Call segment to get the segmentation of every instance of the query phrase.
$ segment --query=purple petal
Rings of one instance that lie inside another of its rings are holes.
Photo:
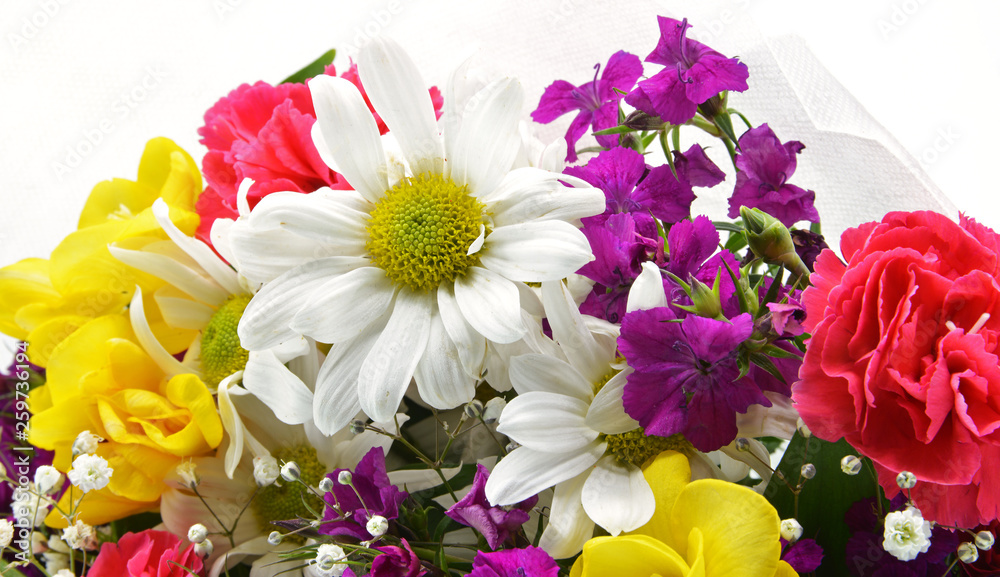
[[[649,79],[639,82],[637,89],[625,97],[626,102],[634,107],[650,114],[658,116],[666,122],[677,125],[683,124],[694,117],[699,103],[692,101],[687,94],[687,84],[680,80],[678,70],[671,68],[666,68]],[[638,90],[642,92],[637,95]]]
[[[598,108],[593,114],[592,127],[595,132],[618,126],[618,100],[613,100],[605,103]],[[600,145],[605,148],[611,149],[619,146],[620,139],[618,135],[610,134],[612,135],[599,135],[595,137]]]
[[[639,57],[624,51],[620,51],[612,55],[602,73],[598,89],[598,95],[602,102],[613,100],[617,101],[623,96],[613,89],[627,92],[631,91],[643,71],[643,67]]]
[[[557,80],[546,88],[539,102],[538,106],[531,114],[533,121],[545,124],[549,123],[571,111],[581,109],[579,101],[575,95],[576,87],[565,80]]]
[[[566,162],[575,162],[578,157],[576,151],[576,144],[587,131],[591,123],[593,117],[593,113],[587,110],[581,110],[581,112],[575,117],[567,131],[565,138],[567,143],[567,153]]]
[[[786,561],[796,572],[801,574],[814,572],[820,565],[823,557],[823,549],[812,539],[799,539],[784,551],[782,555],[782,560]]]
[[[699,216],[691,221],[683,220],[673,225],[668,234],[668,245],[670,252],[670,260],[666,268],[670,272],[685,281],[689,275],[698,271],[702,263],[717,250],[720,236],[708,216]]]
[[[689,78],[694,81],[687,84],[687,97],[698,104],[702,103],[718,93],[729,90],[739,92],[747,90],[747,80],[749,73],[747,66],[735,59],[714,53],[703,55],[689,70]]]
[[[651,53],[646,57],[645,61],[662,65],[672,69],[680,63],[685,70],[689,65],[688,60],[682,52],[682,43],[695,44],[696,48],[702,45],[686,39],[686,31],[692,25],[667,17],[657,16],[660,33],[660,38],[657,45]]]
[[[672,224],[687,218],[690,214],[690,207],[695,197],[690,185],[685,182],[681,182],[676,179],[668,165],[662,165],[652,169],[637,187],[631,196],[631,201],[637,206],[629,211],[640,212],[648,212],[666,224]]]
[[[568,167],[563,173],[580,178],[604,192],[608,200],[607,211],[612,212],[622,212],[625,202],[645,172],[645,163],[642,155],[630,149],[618,147],[601,153],[592,159],[584,167]]]
[[[709,159],[700,145],[696,144],[683,153],[674,152],[676,169],[679,177],[684,179],[693,186],[706,187],[712,187],[725,180],[725,173],[713,162]]]
[[[737,167],[755,180],[762,181],[777,188],[793,175],[796,165],[794,159],[796,155],[783,145],[766,123],[746,131],[738,140],[740,152],[736,160]]]

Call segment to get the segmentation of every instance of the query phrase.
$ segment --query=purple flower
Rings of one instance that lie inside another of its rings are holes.
[[[638,87],[626,96],[626,102],[636,108],[676,125],[685,123],[695,115],[698,106],[721,92],[729,90],[741,92],[747,89],[748,68],[735,58],[729,58],[702,44],[687,38],[686,33],[689,26],[686,19],[680,21],[660,16],[658,19],[661,35],[658,45],[647,57],[645,61],[663,65],[664,69],[652,77],[639,83]]]
[[[797,540],[789,546],[785,539],[781,539],[782,549],[783,547],[781,559],[788,563],[798,574],[810,573],[816,570],[820,565],[822,561],[824,553],[822,549],[815,540],[806,538]]]
[[[470,492],[447,511],[446,515],[458,522],[479,531],[485,538],[490,548],[495,550],[507,540],[511,533],[518,530],[530,517],[528,512],[537,502],[537,497],[532,497],[508,509],[492,506],[487,499],[485,493],[485,486],[489,476],[487,469],[482,465],[477,465],[477,470]]]
[[[630,149],[617,147],[593,157],[585,166],[567,168],[563,173],[583,179],[606,194],[606,210],[601,214],[584,220],[585,224],[589,222],[603,223],[611,214],[628,212],[632,214],[639,233],[648,238],[657,238],[657,229],[652,217],[659,219],[665,224],[672,224],[689,216],[691,204],[695,196],[689,184],[677,180],[667,165],[650,169],[646,165],[642,155]]]
[[[736,289],[726,268],[726,263],[738,277],[739,273],[739,263],[729,251],[723,250],[716,253],[720,239],[718,232],[709,217],[699,216],[690,221],[684,220],[673,225],[668,234],[669,260],[664,269],[686,282],[691,276],[709,286],[713,285],[716,275],[720,273],[720,299],[723,306],[723,313],[728,317],[739,314],[738,305],[733,295]],[[680,304],[690,304],[690,300],[681,288],[671,282],[667,295],[670,302]]]
[[[323,497],[327,505],[324,514],[324,522],[319,529],[320,533],[328,535],[347,535],[363,540],[372,538],[365,526],[371,515],[379,515],[389,520],[397,519],[400,505],[409,495],[391,484],[385,469],[385,457],[382,449],[374,446],[359,462],[352,475],[352,486],[342,485],[338,482],[339,473],[348,469],[338,469],[327,476],[333,481],[333,490]],[[339,506],[340,513],[334,507]]]
[[[825,249],[829,247],[822,235],[806,230],[801,230],[798,229],[789,231],[797,253],[807,267],[812,271],[814,263],[819,254]]]
[[[540,548],[530,546],[522,549],[504,550],[492,553],[478,552],[473,562],[473,569],[467,577],[557,577],[560,569],[553,558]]]
[[[760,209],[782,222],[787,228],[800,221],[819,222],[819,215],[814,205],[815,193],[787,183],[796,170],[796,156],[806,147],[799,141],[781,142],[766,123],[744,133],[739,139],[740,151],[735,159],[738,170],[735,190],[729,201],[729,218],[740,217],[739,210],[741,206]]]
[[[6,370],[0,373],[0,463],[10,475],[16,478],[19,468],[17,463],[27,459],[29,464],[26,476],[33,480],[35,470],[42,465],[51,465],[54,453],[33,447],[31,451],[15,450],[15,447],[28,447],[27,441],[17,441],[17,422],[27,423],[27,414],[23,406],[28,391],[22,383],[27,383],[30,388],[44,383],[44,369],[29,363],[17,364],[16,359]],[[12,510],[13,487],[6,483],[0,483],[0,515],[10,514]],[[19,400],[22,404],[22,409],[16,407]]]
[[[709,159],[700,145],[695,143],[686,152],[682,153],[678,151],[673,152],[678,179],[688,182],[691,186],[706,187],[713,187],[725,180],[725,173],[713,162]]]
[[[620,50],[610,58],[600,79],[595,79],[577,87],[564,80],[558,80],[546,88],[537,108],[531,115],[536,122],[546,124],[567,113],[576,110],[580,111],[571,124],[565,137],[567,142],[567,162],[577,161],[575,145],[590,125],[596,131],[618,126],[618,104],[623,95],[614,89],[626,92],[631,91],[642,72],[642,64],[638,57]],[[618,145],[618,137],[614,135],[597,136],[598,142],[607,149]]]
[[[374,577],[418,577],[428,572],[422,566],[418,557],[412,550],[405,539],[401,539],[402,547],[391,546],[377,547],[382,553],[374,558],[369,576]]]
[[[628,376],[623,395],[625,412],[638,421],[647,434],[665,437],[681,433],[700,451],[710,452],[730,443],[737,435],[736,412],[744,413],[752,404],[771,405],[758,386],[748,378],[738,378],[737,354],[740,344],[750,336],[754,322],[749,314],[742,314],[727,322],[690,315],[678,323],[669,308],[632,311],[624,317],[618,344],[634,372]]]
[[[580,269],[578,273],[594,281],[594,288],[580,306],[581,313],[618,323],[625,312],[629,289],[641,270],[641,263],[649,259],[650,253],[655,254],[658,248],[662,254],[662,245],[657,241],[638,235],[631,213],[612,214],[603,224],[589,222],[581,229],[589,242],[595,259]]]

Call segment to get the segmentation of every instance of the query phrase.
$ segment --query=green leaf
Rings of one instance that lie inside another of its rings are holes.
[[[801,359],[802,355],[783,349],[772,344],[770,344],[761,349],[761,352],[771,358],[792,358]]]
[[[715,126],[734,143],[739,142],[735,134],[731,118],[728,112],[716,115],[713,119]]]
[[[336,49],[331,49],[309,64],[282,81],[281,84],[288,83],[303,83],[307,80],[323,73],[326,66],[332,63],[336,54]]]
[[[784,272],[784,267],[779,267],[776,272],[774,277],[768,289],[760,303],[760,307],[758,311],[758,316],[762,315],[766,310],[766,305],[769,303],[774,302],[777,297],[779,289],[782,283]]]
[[[749,357],[751,362],[755,365],[769,373],[781,382],[786,383],[784,376],[781,373],[767,356],[760,353],[750,353]]]
[[[858,453],[843,439],[835,443],[826,442],[813,436],[806,440],[797,432],[786,450],[778,469],[793,487],[799,482],[801,467],[807,463],[813,464],[817,472],[815,477],[805,482],[798,497],[798,515],[796,511],[794,495],[776,474],[765,489],[764,495],[776,509],[781,519],[796,518],[804,529],[803,537],[815,539],[824,550],[822,565],[815,573],[818,577],[842,577],[850,574],[845,556],[845,548],[850,532],[843,518],[852,504],[859,500],[878,495],[877,482],[866,472],[850,477],[841,471],[840,461],[844,456]]]
[[[627,126],[622,125],[620,126],[614,127],[599,131],[593,133],[594,136],[611,135],[625,134],[635,132],[635,129],[631,128]]]
[[[724,221],[713,221],[712,223],[717,230],[722,230],[730,232],[739,233],[743,233],[744,229],[742,225],[735,223]]]

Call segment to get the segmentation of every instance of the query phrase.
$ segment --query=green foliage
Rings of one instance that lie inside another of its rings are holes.
[[[336,54],[336,49],[331,49],[309,64],[285,79],[280,83],[303,83],[307,80],[323,73],[326,66],[332,63]]]

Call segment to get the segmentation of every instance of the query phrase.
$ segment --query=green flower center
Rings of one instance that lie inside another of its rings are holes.
[[[283,521],[301,518],[311,519],[311,514],[303,501],[315,511],[322,512],[324,504],[320,498],[310,492],[300,482],[288,482],[279,478],[278,482],[260,490],[253,502],[253,506],[260,524],[261,531],[267,533],[274,529],[271,521]],[[273,454],[280,464],[293,461],[297,464],[300,470],[300,479],[307,485],[316,487],[325,475],[326,469],[318,460],[316,450],[308,446],[300,446],[281,449]]]
[[[429,173],[410,178],[404,178],[380,199],[370,214],[367,229],[369,238],[366,249],[374,264],[383,269],[394,284],[425,292],[436,288],[443,282],[451,282],[464,275],[468,268],[479,263],[479,253],[468,255],[469,248],[480,235],[480,226],[484,224],[485,206],[469,194],[467,189],[440,175]]]
[[[614,455],[619,464],[624,465],[630,464],[641,468],[650,459],[667,450],[674,450],[690,456],[693,452],[693,446],[680,434],[676,434],[669,437],[646,435],[641,427],[626,433],[606,436],[607,451]]]
[[[201,338],[201,367],[204,383],[210,387],[215,387],[224,379],[234,373],[245,368],[249,353],[241,345],[237,330],[241,316],[251,299],[249,294],[231,295],[215,312],[205,328]]]

